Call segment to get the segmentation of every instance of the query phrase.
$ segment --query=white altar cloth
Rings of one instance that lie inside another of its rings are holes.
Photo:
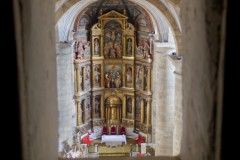
[[[127,144],[126,136],[124,135],[102,135],[102,138],[101,143],[112,142],[125,142],[123,143]]]

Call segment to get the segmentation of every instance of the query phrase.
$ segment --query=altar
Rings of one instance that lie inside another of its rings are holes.
[[[105,143],[107,146],[112,147],[116,147],[120,145],[122,145],[122,143],[128,144],[127,143],[126,136],[124,135],[103,135],[102,138],[101,143]]]

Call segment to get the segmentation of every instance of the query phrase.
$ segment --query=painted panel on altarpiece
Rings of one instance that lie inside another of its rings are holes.
[[[104,70],[105,77],[104,84],[105,88],[121,88],[122,86],[122,65],[105,65]]]
[[[117,21],[113,20],[107,23],[104,28],[104,57],[107,58],[121,58],[122,56],[122,30],[121,26]]]

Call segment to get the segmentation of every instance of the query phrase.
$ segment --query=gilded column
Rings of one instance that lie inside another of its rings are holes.
[[[151,75],[151,67],[147,67],[148,78],[147,81],[147,92],[150,93],[151,93],[151,78],[152,80]]]
[[[144,121],[144,99],[141,99],[141,123],[145,122]]]
[[[104,115],[104,97],[105,96],[101,95],[101,118],[102,118],[106,117]]]
[[[86,98],[84,101],[83,112],[82,110],[83,114],[83,118],[84,116],[83,123],[86,123]]]
[[[123,38],[123,56],[126,56],[126,35],[124,35]],[[125,31],[125,30],[124,29],[124,31]]]
[[[108,122],[111,118],[112,106],[111,108],[109,107],[107,108],[108,112],[107,117],[108,115]]]
[[[106,116],[105,114],[106,123],[108,119],[108,108],[106,106],[105,110]]]
[[[150,121],[151,115],[151,99],[149,99],[151,98],[147,99],[147,122],[146,120],[147,125],[150,125],[151,123],[151,119]]]
[[[142,82],[141,86],[142,90],[145,90],[144,85],[144,81],[145,71],[143,70],[145,70],[143,65],[141,66],[142,68],[142,76],[141,74],[142,78]]]
[[[77,120],[76,118],[77,122],[77,126],[80,126],[82,122],[81,121],[81,111],[82,113],[81,109],[81,105],[80,101],[76,101],[77,111]]]
[[[95,96],[92,96],[92,119],[95,119]]]
[[[94,40],[96,37],[95,36],[91,36],[91,44],[90,42],[91,48],[91,52],[92,50],[91,55],[94,55]],[[90,58],[93,59],[93,56]]]
[[[126,95],[124,95],[123,98],[123,106],[122,109],[123,107],[122,114],[122,118],[126,118]]]
[[[135,100],[133,96],[132,101],[132,119],[136,118],[135,117]]]
[[[79,65],[79,61],[75,59],[74,62],[74,69],[75,73],[74,71],[75,79],[75,94],[79,94],[80,92],[80,74]]]
[[[104,77],[105,79],[104,69],[103,65],[100,66],[101,70],[101,74],[100,79],[101,77],[101,82],[100,87],[103,87],[104,89]]]
[[[80,79],[79,88],[80,86],[79,91],[81,91],[83,90],[83,78],[81,74],[80,75]],[[81,73],[81,68],[79,70]]]
[[[123,87],[126,87],[126,64],[124,64],[123,67],[123,75],[124,75],[122,79],[123,83]]]
[[[76,95],[78,92],[78,84],[77,81],[78,83],[77,72],[78,72],[77,65],[75,62],[77,60],[74,60],[74,83],[75,87],[74,85],[75,93]]]
[[[122,119],[122,110],[123,109],[119,108],[120,118],[118,119]]]
[[[104,36],[100,35],[100,42],[101,40],[100,45],[100,49],[101,53],[100,51],[100,56],[103,56],[104,58],[104,48],[103,41],[103,37]]]
[[[91,72],[91,77],[93,77],[89,79],[92,80],[90,82],[93,89],[95,86],[95,75],[94,77],[95,71],[95,66],[96,68],[95,64],[91,64],[93,65],[90,65],[90,67],[92,71]],[[101,83],[101,82],[100,81],[100,83]]]
[[[118,106],[116,110],[117,112],[117,118],[119,121],[120,117],[120,110]]]

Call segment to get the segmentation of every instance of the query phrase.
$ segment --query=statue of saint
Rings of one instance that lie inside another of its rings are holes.
[[[99,55],[99,40],[96,38],[94,41],[94,55]]]
[[[129,67],[128,66],[126,75],[127,81],[127,83],[132,83],[132,69],[133,68]]]
[[[129,38],[127,42],[127,55],[132,55],[132,40]]]

